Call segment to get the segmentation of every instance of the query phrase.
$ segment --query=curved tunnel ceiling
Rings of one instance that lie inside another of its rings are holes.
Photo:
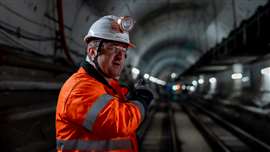
[[[78,64],[81,61],[85,53],[85,45],[82,41],[90,26],[95,20],[104,15],[113,14],[118,16],[127,15],[134,17],[137,22],[135,27],[131,34],[131,40],[135,43],[137,47],[129,51],[128,63],[139,68],[146,72],[155,74],[164,78],[170,72],[175,70],[179,73],[193,64],[202,54],[217,43],[234,28],[234,21],[238,26],[242,20],[251,16],[259,5],[264,5],[268,0],[258,0],[254,1],[240,0],[235,0],[235,18],[233,12],[232,1],[224,0],[127,0],[101,0],[97,1],[91,0],[63,0],[63,9],[66,38],[73,57]],[[19,28],[30,33],[38,33],[39,36],[50,37],[56,37],[57,26],[58,19],[55,1],[41,1],[29,0],[25,1],[15,0],[13,1],[5,0],[0,1],[0,11],[2,15],[1,26],[5,22],[9,23],[9,27],[14,29]],[[64,56],[62,49],[57,47],[55,41],[33,41],[22,39],[17,36],[11,36],[8,38],[6,33],[2,32],[0,43],[21,47],[43,55],[53,55]],[[156,60],[160,62],[155,64]],[[178,48],[171,49],[176,46]],[[187,61],[192,59],[192,62]]]
[[[140,70],[147,72],[152,75],[158,77],[160,76],[160,71],[161,71],[168,72],[163,69],[168,69],[172,64],[177,65],[178,69],[173,70],[179,74],[183,73],[181,72],[186,69],[196,61],[199,57],[202,51],[189,41],[185,41],[180,39],[168,39],[167,41],[163,41],[155,45],[143,54],[139,64],[138,67],[142,67],[144,68]],[[163,60],[172,60],[169,62],[163,62]],[[164,64],[166,63],[170,63],[170,65]],[[167,73],[168,76],[171,73]],[[163,64],[158,64],[161,63]],[[159,73],[158,75],[156,74]]]
[[[189,54],[196,56],[192,58],[197,59],[200,54],[197,53],[193,54],[195,51],[200,52],[209,46],[202,46],[206,44],[207,39],[205,36],[205,32],[209,22],[216,16],[212,13],[214,12],[211,6],[211,1],[200,1],[200,3],[185,1],[171,4],[167,4],[148,12],[148,13],[138,20],[137,27],[135,30],[133,38],[136,44],[144,44],[139,46],[136,50],[139,55],[134,59],[132,64],[139,67],[143,67],[142,70],[153,74],[153,76],[158,77],[163,73],[159,71],[163,71],[169,75],[168,71],[164,71],[164,67],[169,67],[174,65],[178,65],[178,69],[174,69],[180,73],[184,70],[190,66],[195,62],[187,62],[186,59]],[[178,57],[170,61],[171,57],[167,51],[173,46],[178,46],[179,55],[175,54]],[[155,58],[161,58],[156,64],[150,64]],[[187,49],[192,50],[185,54],[184,54],[179,51]],[[219,11],[222,6],[220,2]]]

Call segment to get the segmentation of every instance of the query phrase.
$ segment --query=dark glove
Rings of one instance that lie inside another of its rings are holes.
[[[139,87],[141,88],[137,88],[132,91],[128,96],[128,99],[133,100],[137,100],[143,104],[146,109],[147,109],[147,108],[153,99],[154,98],[153,94],[151,90],[144,87]]]

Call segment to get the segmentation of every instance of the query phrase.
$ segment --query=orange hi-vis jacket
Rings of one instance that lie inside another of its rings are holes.
[[[66,81],[61,90],[58,98],[58,102],[56,112],[56,132],[57,152],[90,152],[94,151],[137,152],[138,148],[136,136],[136,130],[144,118],[144,106],[138,101],[128,101],[123,93],[123,88],[115,80],[108,83],[89,63],[84,62],[82,67]]]

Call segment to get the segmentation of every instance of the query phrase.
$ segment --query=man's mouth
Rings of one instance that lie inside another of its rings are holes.
[[[112,63],[117,66],[119,66],[121,64],[117,62]]]

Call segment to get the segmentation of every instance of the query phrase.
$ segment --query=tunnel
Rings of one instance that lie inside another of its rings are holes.
[[[120,17],[125,16],[134,20],[134,28],[128,32],[130,41],[136,47],[126,48],[123,69],[120,75],[112,79],[128,90],[124,96],[127,102],[113,108],[118,109],[124,104],[136,106],[130,97],[140,87],[147,88],[153,96],[150,103],[143,102],[144,114],[137,117],[142,119],[134,131],[138,148],[134,151],[148,152],[270,152],[270,53],[270,0],[114,0],[46,0],[0,0],[0,7],[0,108],[1,121],[0,126],[0,140],[3,152],[55,152],[62,148],[58,143],[60,137],[57,134],[57,119],[59,115],[57,108],[62,97],[61,90],[65,90],[64,84],[88,62],[86,58],[89,54],[89,43],[84,40],[92,24],[103,16],[112,15]],[[95,78],[110,87],[106,73],[100,72],[101,79]],[[97,149],[83,149],[80,151],[110,151]],[[88,129],[80,128],[86,135],[92,133]],[[74,109],[74,115],[80,115],[81,109]],[[94,106],[93,111],[102,110],[99,106]],[[101,41],[97,47],[104,45],[108,41]],[[93,59],[94,69],[99,69]],[[126,33],[119,24],[121,33]],[[106,131],[96,136],[105,136]],[[114,99],[121,97],[112,95]],[[112,117],[106,117],[106,121]],[[128,126],[126,130],[132,130]],[[86,104],[87,97],[83,103]],[[117,121],[121,120],[119,115]]]

